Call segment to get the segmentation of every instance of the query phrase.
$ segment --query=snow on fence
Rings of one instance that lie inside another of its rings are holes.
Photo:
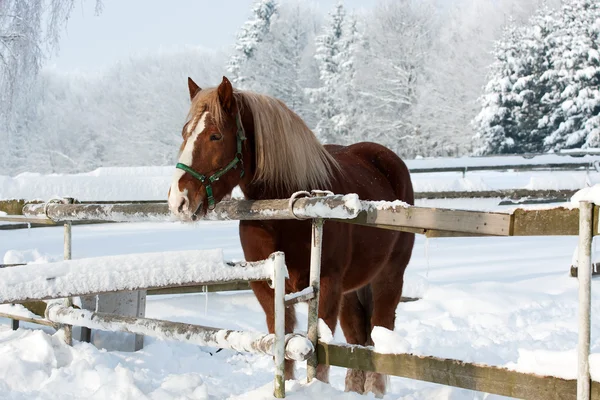
[[[0,269],[0,304],[19,303],[31,301],[101,294],[106,293],[176,287],[193,285],[236,282],[241,280],[248,281],[273,280],[273,261],[247,262],[237,263],[232,266],[225,263],[221,250],[186,251],[138,254],[98,257],[41,264],[29,264],[16,267]]]
[[[298,334],[285,334],[285,280],[287,276],[283,252],[274,253],[266,260],[255,262],[245,262],[229,265],[224,262],[221,250],[152,253],[70,260],[70,224],[65,224],[65,261],[43,264],[33,264],[0,269],[0,304],[21,303],[31,301],[66,298],[68,300],[52,301],[45,309],[45,320],[24,318],[28,321],[56,327],[64,330],[65,341],[71,343],[71,326],[76,325],[91,329],[118,332],[125,332],[171,340],[183,341],[203,346],[217,347],[274,356],[276,368],[274,393],[276,397],[285,397],[284,376],[284,359],[304,361],[314,353],[314,346],[305,336]],[[275,287],[275,335],[222,329],[203,326],[91,311],[73,308],[69,298],[97,294],[215,283],[237,282],[241,280],[250,281],[271,281]],[[290,305],[298,298],[309,299],[312,292],[308,290],[289,298]],[[3,316],[14,318],[19,316],[4,314]]]
[[[589,349],[591,264],[588,255],[591,249],[591,239],[598,234],[598,207],[582,201],[578,209],[573,206],[546,208],[516,208],[504,213],[444,209],[410,206],[400,202],[381,202],[361,201],[354,195],[301,198],[290,204],[289,200],[249,201],[232,201],[220,203],[206,219],[290,219],[298,217],[313,219],[313,229],[310,279],[313,297],[309,301],[309,320],[308,337],[316,350],[308,360],[308,380],[314,378],[317,363],[371,371],[508,396],[535,399],[575,399],[600,398],[600,384],[591,381],[589,373]],[[318,342],[316,323],[318,304],[321,238],[323,219],[340,221],[379,228],[413,232],[435,237],[446,236],[521,236],[580,235],[579,279],[580,283],[580,328],[578,381],[510,371],[501,368],[433,357],[422,357],[409,354],[381,354],[368,347]],[[166,203],[140,204],[125,204],[68,204],[26,205],[23,209],[24,218],[53,221],[87,220],[116,221],[152,221],[169,219]]]

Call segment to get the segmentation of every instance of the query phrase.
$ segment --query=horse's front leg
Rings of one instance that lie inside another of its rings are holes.
[[[263,309],[266,315],[266,320],[269,333],[274,333],[274,290],[270,288],[267,282],[252,282],[250,285]],[[285,334],[293,333],[296,322],[295,308],[292,306],[286,307],[285,314]],[[285,380],[294,379],[294,361],[286,360],[285,363]]]
[[[333,334],[334,333],[337,325],[337,321],[340,308],[342,293],[342,283],[339,277],[335,277],[321,276],[320,283],[319,308],[319,318],[323,320]],[[325,383],[329,383],[329,366],[320,364],[317,367],[317,379]]]
[[[267,259],[273,252],[277,251],[274,235],[269,225],[261,221],[244,221],[240,223],[240,237],[246,261],[259,261]],[[267,282],[251,282],[250,286],[264,311],[266,316],[266,321],[269,333],[274,334],[274,290],[270,288]],[[293,333],[296,323],[295,308],[292,306],[285,309],[285,333]],[[294,362],[290,360],[285,360],[285,380],[294,379]]]

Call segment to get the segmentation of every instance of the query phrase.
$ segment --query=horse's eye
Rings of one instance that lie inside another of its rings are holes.
[[[217,133],[218,134],[211,134],[210,136],[210,140],[213,141],[217,141],[222,139],[222,135]]]

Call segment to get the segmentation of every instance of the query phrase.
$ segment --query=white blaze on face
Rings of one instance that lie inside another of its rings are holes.
[[[179,186],[179,182],[185,173],[186,172],[180,169],[176,169],[172,181],[168,202],[170,210],[174,213],[177,213],[180,205],[185,200],[184,211],[188,211],[189,203],[188,193],[187,189],[180,191]],[[184,148],[180,155],[178,162],[189,166],[193,166],[193,152],[197,138],[205,130],[205,121],[209,113],[205,112],[201,117],[193,131],[188,138]]]

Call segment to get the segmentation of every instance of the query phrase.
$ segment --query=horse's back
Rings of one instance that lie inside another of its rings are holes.
[[[414,201],[414,193],[409,171],[405,163],[392,151],[386,147],[372,142],[360,142],[349,146],[333,145],[324,146],[341,166],[341,176],[333,186],[339,186],[333,189],[335,193],[357,193],[362,200],[400,200],[412,205]]]
[[[389,201],[400,200],[414,205],[414,194],[409,171],[404,162],[393,152],[387,148],[378,144],[369,142],[361,142],[350,146],[326,145],[325,147],[339,164],[341,169],[332,183],[332,192],[337,193],[356,193],[361,200]],[[348,262],[344,269],[344,291],[351,291],[363,286],[384,270],[390,280],[399,286],[414,243],[414,234],[410,233],[356,225],[349,225],[342,223],[329,223],[330,232],[326,223],[326,234],[332,241],[334,236],[342,237],[342,231],[349,230],[349,242],[339,248],[323,249],[327,253],[331,252],[331,258],[344,259]],[[342,257],[342,251],[348,252],[349,258]],[[344,240],[337,239],[339,245]]]

